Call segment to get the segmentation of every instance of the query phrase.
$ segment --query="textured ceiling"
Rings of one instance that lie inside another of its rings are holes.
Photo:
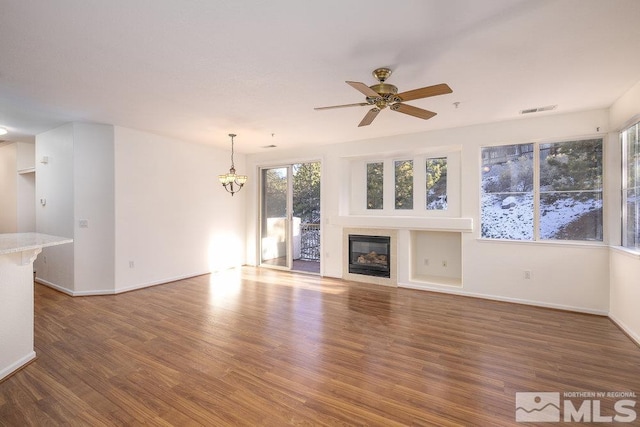
[[[640,0],[405,0],[389,1],[331,0],[315,1],[285,0],[245,1],[177,0],[0,0],[0,124],[11,131],[4,139],[21,140],[69,121],[110,123],[195,142],[229,148],[229,132],[237,133],[236,148],[242,152],[258,152],[271,143],[283,148],[356,140],[517,118],[521,109],[558,104],[552,114],[610,106],[616,99],[640,79]],[[357,128],[368,107],[313,111],[314,107],[365,101],[363,96],[344,82],[348,79],[374,85],[371,70],[385,65],[394,71],[389,81],[402,91],[447,82],[454,93],[408,103],[439,114],[426,121],[385,109],[369,127]]]

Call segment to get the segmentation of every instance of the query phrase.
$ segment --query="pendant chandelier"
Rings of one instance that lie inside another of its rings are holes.
[[[236,137],[236,134],[228,134],[231,138],[231,167],[228,173],[219,175],[219,180],[227,192],[229,192],[232,196],[242,188],[247,181],[247,175],[237,175],[234,165],[234,137]]]

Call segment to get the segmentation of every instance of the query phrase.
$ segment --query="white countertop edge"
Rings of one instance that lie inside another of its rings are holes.
[[[73,242],[73,239],[64,237],[56,236],[40,233],[31,232],[29,233],[16,233],[0,234],[0,255],[15,253],[47,247],[65,244]]]

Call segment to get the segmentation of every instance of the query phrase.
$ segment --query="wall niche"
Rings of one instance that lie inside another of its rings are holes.
[[[462,287],[462,259],[461,232],[414,230],[410,232],[411,246],[411,272],[410,277],[411,281],[419,283],[454,286]]]

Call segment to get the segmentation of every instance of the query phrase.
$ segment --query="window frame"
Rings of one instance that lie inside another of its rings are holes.
[[[640,241],[637,241],[635,246],[627,246],[628,203],[627,202],[628,192],[630,188],[628,180],[629,175],[628,164],[628,142],[625,137],[625,133],[633,127],[636,127],[636,139],[640,140],[640,117],[636,116],[620,130],[619,137],[621,152],[621,198],[620,200],[621,204],[620,247],[627,251],[640,254]],[[640,186],[637,182],[634,188],[640,189]]]
[[[449,178],[449,173],[448,169],[449,161],[449,157],[446,155],[442,156],[427,156],[423,158],[422,166],[424,166],[425,176],[423,189],[424,195],[424,199],[423,208],[428,212],[445,212],[448,210]],[[435,160],[444,160],[445,170],[446,170],[445,179],[446,177],[445,186],[445,192],[444,196],[445,198],[446,207],[442,209],[428,209],[429,201],[428,194],[429,190],[426,188],[427,184],[428,166],[428,162]]]
[[[571,245],[602,246],[607,246],[608,237],[606,208],[607,192],[605,180],[606,174],[606,136],[601,134],[593,134],[574,137],[558,138],[525,142],[484,145],[479,147],[479,174],[478,211],[479,227],[476,235],[478,240],[488,242],[498,242],[532,244]],[[558,144],[575,141],[587,141],[590,140],[601,140],[602,148],[602,172],[601,176],[602,182],[602,240],[580,240],[558,239],[541,239],[540,234],[540,200],[541,196],[540,185],[540,146],[544,144]],[[533,228],[532,239],[522,240],[503,238],[482,237],[482,173],[483,163],[482,150],[486,148],[522,145],[533,144]]]

